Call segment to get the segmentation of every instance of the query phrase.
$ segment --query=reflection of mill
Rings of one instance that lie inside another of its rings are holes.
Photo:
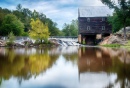
[[[88,86],[89,84],[89,87],[88,88],[121,88],[130,88],[130,57],[130,53],[127,51],[123,49],[119,49],[103,48],[87,48],[81,47],[78,52],[79,56],[78,66],[79,70],[79,79],[81,84],[83,85],[83,83],[87,85]],[[101,85],[97,87],[96,87],[93,85]],[[114,75],[116,77],[113,79]],[[109,80],[110,79],[112,80]],[[91,85],[93,86],[90,86]]]
[[[103,51],[99,48],[91,48],[93,47],[87,48],[83,47],[81,48],[80,48],[78,53],[79,55],[78,67],[79,69],[79,80],[82,80],[80,76],[86,72],[97,73],[102,72],[106,72],[108,69],[112,64],[112,60],[110,59],[110,55],[106,53],[102,52]]]
[[[100,49],[96,48],[87,48],[83,47],[79,49],[79,61],[78,62],[79,72],[81,72],[81,73],[86,71],[95,72],[106,71],[109,66],[111,66],[112,63],[111,62],[110,56],[107,54],[103,53]]]

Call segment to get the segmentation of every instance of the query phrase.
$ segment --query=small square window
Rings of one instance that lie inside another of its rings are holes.
[[[90,26],[87,26],[87,30],[90,30]]]
[[[102,30],[105,30],[105,26],[102,26]]]
[[[105,18],[102,18],[102,21],[105,21]]]
[[[90,22],[90,18],[87,18],[87,22]]]

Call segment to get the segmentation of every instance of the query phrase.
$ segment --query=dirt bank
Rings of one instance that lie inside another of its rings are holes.
[[[126,27],[126,33],[127,37],[125,41],[124,37],[124,33],[123,29],[122,29],[116,33],[115,34],[111,34],[110,36],[103,38],[102,43],[101,41],[99,45],[110,44],[119,44],[123,45],[127,43],[128,40],[130,40],[130,27]]]

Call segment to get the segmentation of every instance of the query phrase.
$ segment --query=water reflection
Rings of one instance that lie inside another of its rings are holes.
[[[130,52],[124,49],[98,48],[100,47],[78,47],[74,46],[76,47],[68,47],[46,48],[37,48],[39,49],[31,48],[0,48],[0,82],[1,88],[130,88]]]
[[[61,55],[65,57],[68,53],[70,56],[70,58],[66,58],[66,62],[67,61],[71,59],[71,57],[75,56],[75,59],[77,59],[77,47],[71,47],[71,51],[70,48],[63,48],[59,47],[57,48],[50,48],[52,49],[46,48],[43,49],[39,48],[40,49],[30,48],[0,48],[0,69],[1,67],[0,74],[0,85],[2,82],[2,80],[10,80],[12,76],[18,79],[19,84],[21,84],[22,80],[28,80],[34,77],[36,78],[38,76],[42,73],[42,74],[46,72],[46,70],[50,69],[56,62],[59,57]]]
[[[22,76],[23,79],[28,79],[32,76],[30,75],[35,75],[35,76],[39,74],[41,72],[47,71],[46,70],[46,69],[51,67],[54,62],[55,64],[55,62],[58,57],[57,55],[51,56],[52,55],[48,55],[48,49],[38,49],[36,53],[34,54],[35,53],[30,53],[30,55],[27,54],[26,51],[31,50],[29,49],[27,50],[25,49],[24,48],[26,54],[25,55],[21,52],[22,53],[15,53],[18,51],[17,49],[5,48],[7,49],[3,48],[2,48],[4,52],[5,51],[4,55],[2,52],[0,55],[0,69],[1,67],[0,77],[2,77],[4,79],[8,79],[12,76],[18,77]],[[24,50],[22,49],[23,50],[19,50],[20,51]]]
[[[79,63],[78,61],[79,71],[82,72],[87,71],[94,72],[107,71],[108,67],[109,69],[112,63],[111,59],[109,54],[105,53],[99,48],[87,48],[83,47],[79,49]]]
[[[125,50],[126,49],[120,49],[102,48],[89,48],[81,47],[83,48],[79,48],[79,59],[78,63],[79,73],[79,79],[81,83],[86,82],[87,86],[89,85],[89,88],[108,88],[130,88],[130,56],[130,52]]]

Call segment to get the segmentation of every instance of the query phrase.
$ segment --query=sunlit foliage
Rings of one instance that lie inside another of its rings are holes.
[[[43,24],[40,20],[40,19],[37,18],[36,20],[32,19],[30,25],[31,25],[31,29],[29,35],[30,37],[36,40],[40,40],[41,44],[43,41],[43,39],[46,44],[48,42],[49,34],[50,36],[49,30],[47,24]]]
[[[4,36],[8,35],[11,31],[10,30],[6,31],[1,31],[6,29],[7,29],[7,24],[6,27],[3,27],[6,25],[2,24],[4,20],[6,15],[11,14],[12,14],[17,17],[17,21],[18,19],[21,23],[22,21],[22,23],[24,27],[23,30],[25,31],[21,34],[17,33],[16,34],[17,30],[15,30],[15,33],[13,32],[15,35],[22,36],[28,36],[28,32],[31,28],[30,21],[31,23],[31,18],[35,19],[36,20],[37,18],[41,20],[40,21],[44,24],[47,23],[48,25],[49,30],[50,34],[50,36],[56,36],[63,35],[62,31],[58,29],[60,28],[57,27],[57,23],[52,21],[49,17],[48,19],[44,13],[41,13],[37,11],[36,10],[32,11],[31,10],[27,8],[23,8],[21,4],[19,4],[16,6],[16,10],[10,10],[5,8],[1,8],[0,6],[0,28],[1,32],[0,30],[0,35]],[[15,22],[16,25],[20,23],[19,22]],[[11,23],[14,23],[12,20]]]

